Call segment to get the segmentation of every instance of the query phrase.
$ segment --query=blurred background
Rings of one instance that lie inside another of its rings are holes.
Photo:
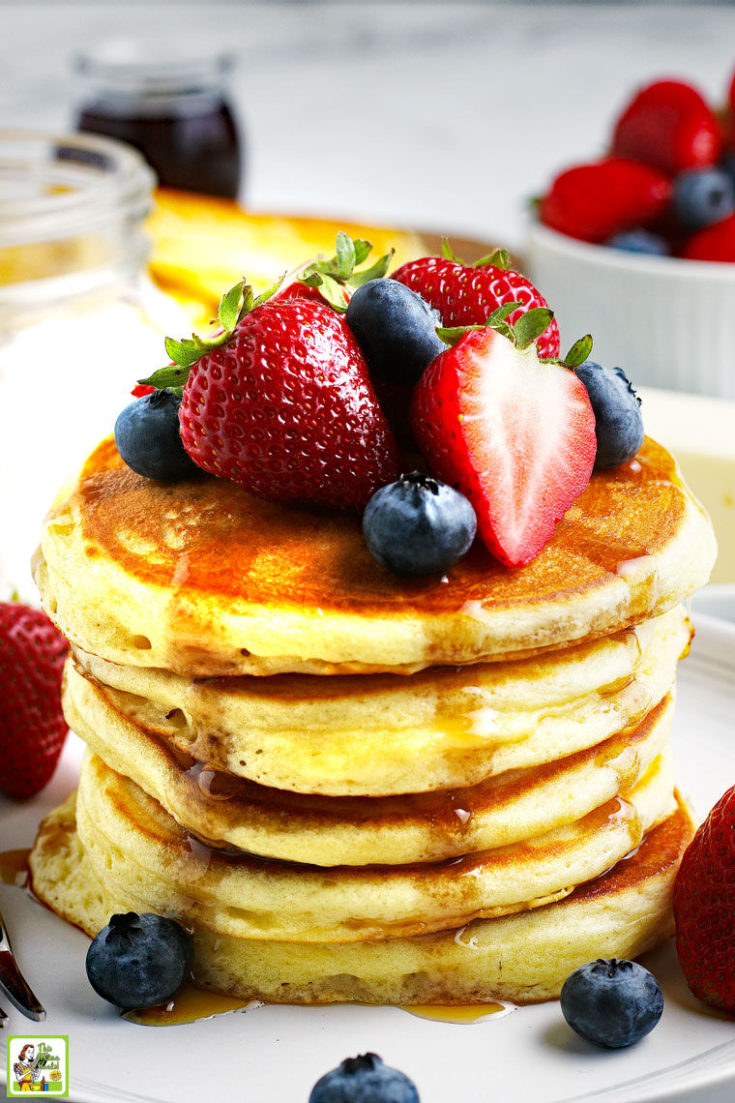
[[[465,233],[517,247],[522,244],[527,200],[540,192],[559,167],[602,153],[611,121],[633,88],[657,75],[683,75],[697,84],[711,99],[724,101],[735,58],[735,11],[730,4],[488,3],[249,3],[122,3],[111,0],[77,4],[31,1],[1,5],[2,125],[63,129],[75,125],[76,111],[88,88],[73,66],[73,57],[112,37],[154,41],[161,65],[171,50],[226,50],[235,61],[226,83],[230,102],[247,145],[242,198],[255,209],[348,216],[381,223]]]

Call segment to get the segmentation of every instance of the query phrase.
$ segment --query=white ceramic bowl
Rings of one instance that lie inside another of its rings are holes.
[[[620,365],[635,384],[735,399],[735,264],[693,261],[636,254],[578,241],[534,222],[528,232],[525,269],[554,311],[561,333],[563,355],[575,339],[590,332],[594,340],[592,358],[609,366]]]

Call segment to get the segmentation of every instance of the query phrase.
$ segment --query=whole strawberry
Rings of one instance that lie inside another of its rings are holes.
[[[699,828],[684,855],[676,878],[674,892],[674,911],[676,926],[676,944],[680,965],[690,988],[696,996],[711,1005],[729,1011],[735,1010],[735,785],[725,793]]]
[[[62,673],[68,648],[65,640],[44,613],[19,602],[0,603],[0,695],[3,699],[0,714],[0,790],[14,799],[25,799],[40,791],[50,781],[67,735],[67,726],[62,714],[60,698]]]
[[[512,302],[519,304],[508,317],[509,324],[514,324],[531,309],[548,307],[546,301],[528,279],[508,266],[507,254],[499,251],[471,265],[464,264],[455,257],[445,241],[444,256],[423,258],[404,264],[392,274],[392,278],[404,284],[422,296],[440,314],[444,327],[455,327],[484,324],[489,316],[499,307]],[[556,321],[552,319],[538,341],[539,356],[556,357],[559,353],[559,333]]]
[[[181,439],[187,452],[199,467],[263,497],[276,501],[318,504],[360,510],[379,487],[396,479],[401,469],[401,454],[373,389],[364,358],[344,318],[324,302],[309,298],[273,298],[253,301],[250,289],[240,284],[224,297],[219,313],[223,331],[210,341],[165,342],[176,367],[162,369],[145,382],[168,388],[184,387],[179,415]]]
[[[711,166],[717,162],[722,146],[721,127],[712,110],[698,91],[686,82],[660,79],[639,90],[625,108],[615,123],[612,146],[612,152],[616,157],[627,158],[648,164],[671,177],[686,170]]]
[[[671,182],[662,172],[650,166],[628,159],[614,157],[569,168],[558,175],[540,203],[539,216],[542,223],[565,235],[592,243],[600,243],[628,229],[649,225],[665,214],[671,197]]]

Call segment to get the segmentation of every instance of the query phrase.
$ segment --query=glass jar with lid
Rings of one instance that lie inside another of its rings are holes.
[[[153,174],[137,152],[117,142],[91,136],[70,136],[0,130],[0,600],[6,599],[15,587],[26,600],[35,596],[28,563],[39,539],[42,519],[56,491],[101,437],[109,434],[137,379],[166,362],[163,334],[186,332],[187,320],[179,306],[154,287],[145,270],[150,247],[143,223],[152,203]]]
[[[226,78],[234,63],[231,55],[198,42],[193,44],[170,38],[163,48],[158,41],[120,39],[102,43],[77,54],[73,64],[85,84],[75,125],[78,130],[106,135],[127,142],[139,150],[154,169],[160,186],[235,199],[241,190],[243,154],[238,126],[226,95]]]

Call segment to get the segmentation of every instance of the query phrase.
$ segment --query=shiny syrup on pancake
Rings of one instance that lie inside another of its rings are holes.
[[[421,819],[454,834],[461,834],[470,825],[474,811],[491,803],[500,787],[505,799],[509,799],[525,788],[527,771],[515,771],[512,782],[504,774],[463,790],[445,790],[380,797],[338,797],[271,789],[256,782],[215,769],[180,750],[167,740],[147,731],[146,736],[168,757],[182,785],[186,786],[188,799],[203,808],[207,801],[238,803],[284,813],[299,813],[326,820],[334,817],[356,823],[375,821],[394,822],[404,819]],[[587,748],[563,759],[530,768],[535,779],[551,778],[570,763],[603,757],[624,775],[624,787],[632,786],[639,778],[640,762],[636,746],[647,738],[666,706],[666,697],[636,725],[592,748]],[[213,849],[235,857],[238,852],[229,847]]]
[[[623,578],[635,594],[633,614],[647,612],[656,572],[645,572],[646,559],[675,537],[685,510],[685,493],[671,455],[648,438],[637,457],[625,465],[593,474],[589,485],[558,525],[548,546],[526,567],[510,570],[494,560],[479,543],[440,581],[392,576],[373,559],[363,542],[358,518],[348,514],[280,505],[256,498],[227,481],[205,476],[171,486],[141,478],[124,465],[110,439],[103,442],[86,462],[78,488],[88,553],[108,555],[130,574],[148,583],[237,600],[246,595],[248,603],[288,605],[334,611],[383,614],[388,610],[443,614],[465,610],[468,616],[481,617],[484,609],[532,600],[542,602],[607,583],[610,574]],[[155,557],[136,549],[157,548]]]

